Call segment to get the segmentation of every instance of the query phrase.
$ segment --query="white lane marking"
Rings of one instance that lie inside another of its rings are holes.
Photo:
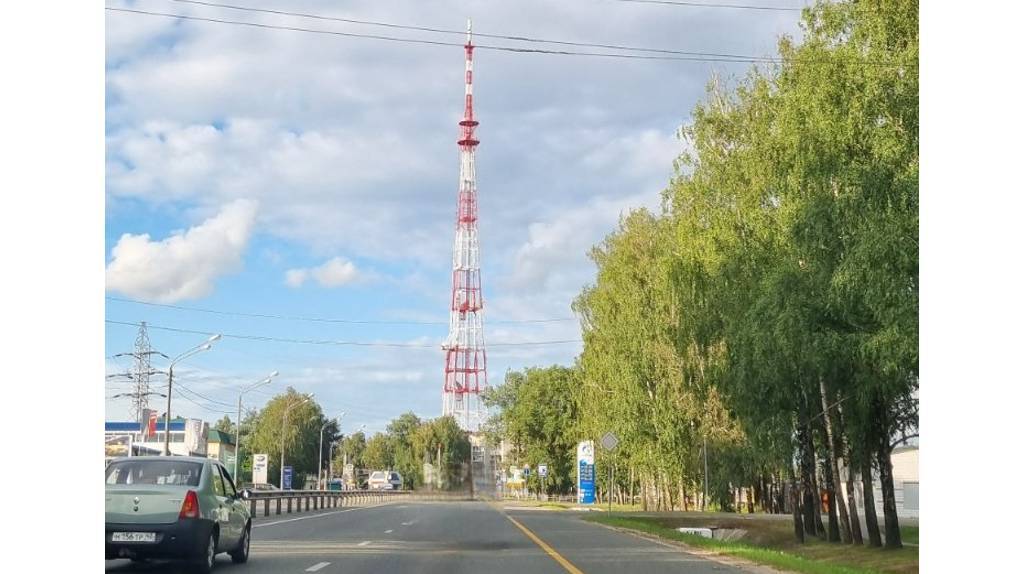
[[[370,541],[363,541],[356,545],[362,547],[369,545],[372,542]]]
[[[325,567],[331,563],[329,562],[321,562],[319,563],[314,565],[306,569],[307,572],[315,572]]]
[[[387,534],[392,533],[393,531],[393,529],[389,529],[384,532]]]
[[[409,526],[416,523],[418,521],[416,520],[412,520],[410,521],[401,523],[403,527],[404,526]]]
[[[302,520],[317,518],[334,515],[341,513],[368,509],[386,505],[391,503],[383,503],[375,505],[363,507],[356,507],[337,511],[318,514],[287,519],[265,523],[254,523],[251,527],[257,528]]]

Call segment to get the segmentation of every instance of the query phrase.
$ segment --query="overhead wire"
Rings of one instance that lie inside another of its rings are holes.
[[[154,325],[147,322],[147,328],[165,331],[211,336],[218,334],[225,338],[248,340],[302,344],[346,346],[374,347],[436,349],[437,345],[426,344],[348,341],[304,339],[225,333],[177,328]],[[488,347],[525,346],[535,346],[555,344],[581,343],[582,339],[566,339],[564,340],[532,341],[496,343],[488,343]],[[105,323],[118,325],[138,327],[138,323],[105,319]]]
[[[410,25],[323,15],[274,9],[259,8],[234,4],[217,3],[198,0],[166,0],[182,4],[189,4],[247,12],[288,16],[318,20],[423,32],[462,36],[466,35],[466,30]],[[479,38],[489,38],[522,42],[620,50],[651,53],[732,58],[760,58],[756,56],[682,50],[640,47],[612,44],[555,40],[518,35],[487,33],[474,31],[473,36]]]
[[[228,316],[234,316],[325,323],[383,325],[447,325],[448,321],[381,320],[371,320],[330,318],[262,313],[228,311],[161,303],[150,302],[111,296],[106,296],[106,300],[155,307]],[[508,320],[488,320],[490,324],[541,323],[575,321],[576,317],[561,317],[559,318]]]
[[[440,46],[464,47],[463,43],[422,39],[336,31],[234,20],[186,15],[125,8],[108,7],[104,10],[115,12],[164,17],[185,20],[297,32],[379,40],[406,43]],[[475,44],[475,49],[519,53],[529,53],[639,60],[655,60],[726,63],[780,63],[780,59],[772,57],[749,56],[677,55],[653,55],[557,50],[481,44]]]
[[[676,6],[691,8],[735,9],[742,10],[771,11],[776,11],[797,12],[802,11],[805,7],[749,5],[743,4],[711,3],[697,2],[677,0],[614,0],[625,3],[633,3],[654,4]]]

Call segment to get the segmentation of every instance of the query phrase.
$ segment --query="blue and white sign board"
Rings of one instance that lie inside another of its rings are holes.
[[[579,443],[577,450],[577,482],[578,504],[595,504],[595,489],[594,446],[593,441],[584,441]]]
[[[548,465],[546,464],[539,464],[538,467],[538,476],[542,478],[546,478],[548,474]]]
[[[530,470],[529,466],[525,466],[522,470],[522,473],[524,477],[528,477],[530,474]]]
[[[292,490],[292,484],[293,468],[290,466],[284,466],[283,469],[283,484],[282,489],[287,490]]]

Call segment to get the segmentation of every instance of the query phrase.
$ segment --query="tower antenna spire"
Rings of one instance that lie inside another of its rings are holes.
[[[475,130],[479,123],[474,116],[473,101],[473,60],[472,23],[470,18],[467,22],[467,38],[465,46],[465,104],[458,143],[460,159],[460,172],[454,248],[449,334],[443,346],[446,356],[444,371],[443,401],[443,415],[452,415],[464,430],[479,431],[486,416],[486,410],[480,399],[480,392],[487,388],[486,355],[483,332],[483,301],[481,284],[477,222],[477,190],[475,174],[475,150],[479,142],[475,135]]]

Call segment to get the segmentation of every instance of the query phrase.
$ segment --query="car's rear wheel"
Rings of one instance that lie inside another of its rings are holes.
[[[213,568],[215,563],[217,539],[216,533],[214,532],[208,536],[203,554],[198,559],[195,564],[195,571],[199,574],[209,574]]]
[[[242,538],[238,548],[230,553],[231,558],[233,563],[240,564],[247,562],[249,555],[251,525],[247,525],[243,532]]]

